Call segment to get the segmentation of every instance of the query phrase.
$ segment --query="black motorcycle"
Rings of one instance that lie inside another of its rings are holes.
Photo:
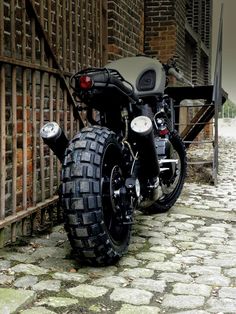
[[[176,201],[182,190],[186,174],[186,156],[185,147],[179,135],[174,129],[174,112],[173,101],[164,93],[167,85],[169,73],[179,79],[183,80],[183,76],[177,69],[173,60],[164,65],[155,59],[143,56],[138,56],[121,59],[110,63],[103,68],[89,68],[76,73],[71,79],[71,86],[74,91],[74,98],[84,105],[82,110],[86,109],[89,126],[84,128],[68,142],[65,136],[57,124],[53,122],[46,124],[41,131],[41,136],[62,162],[62,180],[61,197],[65,220],[65,229],[74,252],[80,261],[96,265],[107,265],[115,263],[128,249],[133,219],[134,210],[138,209],[147,213],[159,213],[168,211]]]

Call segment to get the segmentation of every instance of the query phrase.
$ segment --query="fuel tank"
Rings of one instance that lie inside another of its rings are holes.
[[[107,64],[104,68],[111,69],[115,69],[123,76],[125,80],[132,84],[134,88],[135,94],[140,97],[150,96],[164,93],[165,86],[166,82],[166,76],[165,71],[160,61],[156,59],[148,57],[142,56],[137,56],[135,57],[129,57],[120,59]]]

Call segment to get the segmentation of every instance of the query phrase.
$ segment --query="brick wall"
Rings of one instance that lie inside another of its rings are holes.
[[[115,60],[122,57],[132,56],[143,52],[144,26],[144,0],[136,0],[124,1],[120,0],[114,1],[108,0],[108,60]]]
[[[176,40],[177,30],[175,18],[175,5],[174,1],[164,0],[165,1],[153,0],[145,0],[145,33],[144,50],[145,54],[156,57],[162,61],[162,62],[166,62],[169,58],[175,55],[177,45],[176,44]]]
[[[210,47],[211,39],[211,13],[212,5],[211,0],[151,0],[145,0],[145,31],[144,52],[149,55],[155,56],[165,63],[170,57],[177,56],[179,68],[185,73],[186,77],[191,78],[195,84],[206,84],[210,82],[209,59],[209,55],[203,55],[201,48],[201,40],[208,49]],[[190,35],[188,29],[186,29],[186,22],[188,22],[190,29]],[[202,66],[204,62],[204,68]],[[188,61],[186,65],[186,60]]]

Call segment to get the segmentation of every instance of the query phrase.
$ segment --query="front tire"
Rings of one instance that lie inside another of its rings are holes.
[[[66,152],[62,175],[63,186],[62,191],[62,205],[64,210],[65,224],[65,228],[74,253],[82,263],[88,263],[94,265],[107,265],[115,263],[127,250],[130,238],[131,225],[124,223],[124,219],[127,209],[127,202],[123,201],[125,195],[123,162],[121,149],[115,137],[115,133],[103,127],[96,127],[85,128],[73,138]],[[122,194],[122,201],[120,194]]]

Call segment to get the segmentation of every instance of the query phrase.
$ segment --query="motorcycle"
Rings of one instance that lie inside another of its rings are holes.
[[[173,100],[165,94],[165,89],[168,84],[168,76],[170,75],[189,83],[177,69],[175,60],[171,59],[167,64],[163,64],[156,59],[145,56],[123,58],[110,63],[103,68],[88,68],[77,73],[71,77],[70,84],[74,92],[74,97],[80,104],[78,110],[87,110],[87,118],[89,125],[85,127],[69,141],[60,128],[55,122],[49,122],[41,130],[41,136],[62,162],[62,186],[60,194],[64,215],[66,232],[74,253],[81,262],[100,266],[113,264],[123,255],[127,252],[133,223],[134,210],[139,210],[151,214],[167,212],[174,204],[179,196],[183,187],[186,174],[186,153],[184,144],[174,127],[174,111]]]

